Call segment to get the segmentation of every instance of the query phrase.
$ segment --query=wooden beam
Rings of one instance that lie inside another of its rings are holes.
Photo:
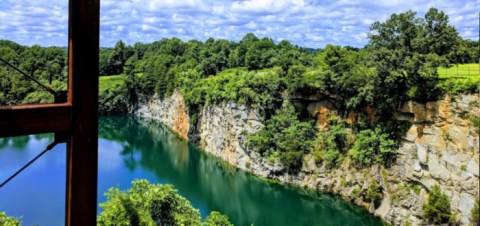
[[[100,4],[99,0],[69,0],[69,90],[68,101],[72,106],[72,125],[71,136],[67,144],[67,163],[66,210],[65,225],[72,226],[81,226],[96,225],[97,203],[97,179],[98,157],[98,71],[99,45],[99,14]]]
[[[0,106],[0,137],[18,136],[22,135],[69,131],[71,127],[70,120],[71,108],[71,104],[67,103],[61,104],[43,104],[31,105],[9,106]]]

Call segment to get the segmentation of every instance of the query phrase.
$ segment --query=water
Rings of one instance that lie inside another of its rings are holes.
[[[234,225],[249,225],[253,223],[257,226],[270,225],[309,225],[381,225],[381,221],[371,216],[363,209],[344,202],[340,198],[328,195],[307,193],[300,189],[267,182],[230,166],[214,157],[197,150],[194,146],[183,141],[156,123],[146,120],[139,120],[127,117],[102,117],[100,120],[98,202],[105,201],[104,193],[112,186],[117,186],[123,189],[129,188],[132,180],[136,178],[144,178],[154,183],[170,183],[199,210],[204,218],[211,211],[219,211],[228,215]],[[8,215],[19,217],[24,225],[38,224],[47,226],[64,225],[65,173],[65,145],[59,145],[45,155],[29,168],[0,190],[0,211],[6,211]],[[0,139],[0,180],[4,180],[19,167],[27,162],[53,140],[51,135],[30,136]]]

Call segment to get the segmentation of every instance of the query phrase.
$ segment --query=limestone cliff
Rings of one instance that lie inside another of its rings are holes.
[[[409,222],[415,225],[426,223],[422,221],[422,205],[427,199],[429,190],[436,184],[450,197],[452,210],[461,224],[467,225],[474,200],[478,196],[479,180],[479,138],[477,128],[473,126],[468,118],[472,116],[480,116],[478,95],[461,95],[454,98],[446,97],[442,100],[423,104],[408,101],[395,115],[395,120],[411,122],[411,127],[405,135],[395,164],[387,169],[380,166],[374,166],[368,169],[356,169],[345,162],[339,169],[331,170],[315,164],[313,156],[307,155],[301,172],[297,175],[286,175],[278,164],[264,160],[254,151],[246,147],[247,136],[261,129],[263,121],[258,107],[239,105],[230,102],[217,105],[204,107],[198,114],[195,125],[190,125],[188,113],[182,96],[176,92],[171,97],[162,99],[154,98],[147,103],[140,104],[135,112],[139,116],[155,118],[183,137],[189,139],[207,152],[219,157],[240,168],[264,177],[276,179],[280,181],[339,194],[345,198],[365,207],[372,213],[394,225],[402,225]],[[326,118],[336,114],[334,105],[325,100],[311,101],[305,107],[317,120],[317,124],[322,127],[328,126]],[[370,203],[365,203],[360,194],[365,192],[372,178],[380,182],[383,192],[383,200],[377,207]],[[351,112],[345,120],[350,123],[354,123],[358,120],[359,114]],[[367,117],[373,120],[372,109],[368,108],[365,112]]]

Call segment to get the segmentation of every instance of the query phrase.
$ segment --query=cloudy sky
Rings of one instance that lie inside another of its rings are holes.
[[[101,46],[111,46],[121,39],[130,44],[137,42],[151,42],[166,37],[178,37],[184,40],[197,39],[203,41],[210,37],[239,41],[248,31],[262,37],[267,36],[279,41],[286,39],[296,44],[307,47],[320,48],[328,44],[348,45],[360,47],[366,45],[370,24],[375,21],[384,21],[393,13],[397,13],[412,9],[422,16],[431,7],[435,7],[446,12],[450,16],[450,21],[464,38],[478,40],[479,36],[479,0],[346,0],[101,0]],[[27,45],[39,44],[46,46],[67,46],[67,0],[0,0],[0,39],[8,39]]]

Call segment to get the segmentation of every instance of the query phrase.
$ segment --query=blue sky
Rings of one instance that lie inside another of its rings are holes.
[[[101,46],[113,46],[120,38],[130,45],[136,42],[151,42],[166,37],[178,37],[184,40],[197,39],[203,41],[210,37],[239,41],[249,31],[261,37],[268,36],[278,42],[285,39],[302,46],[316,48],[320,48],[328,44],[348,45],[360,47],[366,45],[370,24],[375,21],[384,21],[393,13],[397,13],[412,9],[422,16],[431,7],[435,7],[446,12],[450,16],[450,21],[464,38],[479,40],[479,0],[387,0],[375,1],[353,0],[101,0]],[[39,44],[46,46],[67,46],[67,0],[0,0],[0,39],[9,39],[25,45]]]

